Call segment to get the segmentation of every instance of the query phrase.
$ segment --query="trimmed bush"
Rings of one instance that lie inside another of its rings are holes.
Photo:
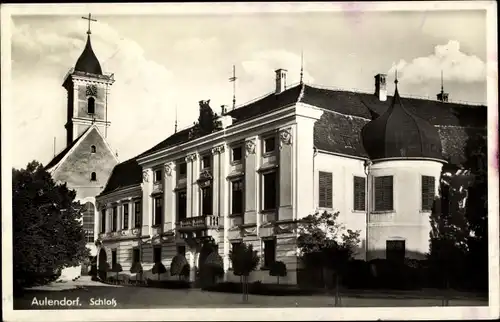
[[[139,262],[134,262],[131,267],[130,272],[136,274],[136,284],[137,282],[137,275],[139,275],[141,280],[142,280],[143,268],[141,263]]]
[[[270,265],[269,270],[269,275],[272,276],[276,276],[277,278],[277,284],[279,284],[279,278],[287,276],[287,269],[285,264],[281,261],[276,261]]]
[[[156,262],[158,263],[155,263],[152,269],[152,273],[158,275],[158,280],[160,280],[160,275],[166,273],[167,271],[165,267],[161,262]]]

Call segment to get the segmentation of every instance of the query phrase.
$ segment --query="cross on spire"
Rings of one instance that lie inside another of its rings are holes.
[[[303,49],[301,52],[301,63],[300,78],[300,84],[303,84],[303,68],[304,64],[303,59]]]
[[[83,19],[88,20],[88,29],[87,34],[90,35],[91,33],[90,25],[91,21],[97,22],[97,20],[96,19],[92,19],[91,14],[90,12],[88,16],[89,17],[80,17]]]

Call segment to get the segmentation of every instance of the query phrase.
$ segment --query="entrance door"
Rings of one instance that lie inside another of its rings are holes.
[[[102,247],[99,253],[98,273],[98,276],[103,280],[105,280],[107,276],[108,263],[107,262],[107,255],[105,250]]]

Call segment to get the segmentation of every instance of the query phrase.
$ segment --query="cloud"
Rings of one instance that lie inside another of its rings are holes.
[[[18,162],[15,166],[25,166],[27,162],[35,157],[45,163],[52,157],[52,137],[57,137],[57,151],[63,150],[65,141],[66,93],[61,86],[65,73],[75,64],[85,45],[87,24],[83,21],[70,21],[64,24],[51,25],[20,23],[16,20],[12,24],[13,92],[14,137],[18,137],[22,141],[33,142],[33,138],[37,138],[34,151],[24,146],[14,149],[13,159]],[[174,126],[174,103],[176,99],[176,91],[172,72],[162,65],[147,58],[142,48],[133,40],[124,38],[106,24],[96,23],[92,27],[92,46],[100,62],[104,72],[114,72],[116,81],[110,90],[108,105],[108,118],[112,124],[109,130],[108,140],[113,148],[118,150],[122,161],[143,151],[172,133]]]
[[[247,93],[248,99],[254,98],[260,96],[264,93],[267,93],[274,88],[275,76],[274,71],[279,68],[283,68],[287,70],[287,85],[290,86],[299,83],[300,79],[301,61],[301,55],[284,50],[266,50],[257,52],[252,55],[247,59],[241,62],[244,74],[241,78]],[[313,83],[314,79],[307,70],[307,60],[304,63],[304,73],[303,80],[307,83]]]
[[[175,50],[183,52],[191,52],[197,54],[201,52],[205,52],[214,50],[218,46],[220,45],[219,40],[215,37],[206,38],[192,37],[191,38],[183,39],[175,43],[174,48]]]
[[[463,83],[482,82],[486,82],[486,63],[474,55],[468,55],[460,50],[460,43],[451,39],[447,44],[435,46],[434,53],[430,55],[416,58],[409,62],[402,60],[392,66],[388,73],[393,76],[397,68],[398,76],[402,81],[410,83],[421,83],[430,80],[440,79],[443,70],[443,80]]]

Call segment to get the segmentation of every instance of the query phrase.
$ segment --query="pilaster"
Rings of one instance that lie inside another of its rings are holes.
[[[224,145],[220,145],[213,148],[211,152],[213,156],[212,177],[213,178],[212,183],[213,208],[213,212],[212,212],[214,216],[220,216],[220,201],[221,197],[220,190],[222,180],[221,175],[221,153],[223,153],[225,149]]]
[[[244,224],[257,224],[258,195],[258,186],[257,182],[258,178],[257,174],[258,160],[257,147],[259,146],[257,136],[246,140],[244,145],[245,151],[245,160],[244,164],[245,168],[244,173],[244,205],[245,211],[243,221]]]
[[[132,198],[129,198],[128,203],[128,210],[129,214],[128,219],[128,229],[133,229],[133,204],[134,202]]]
[[[119,202],[118,200],[116,204],[117,210],[117,224],[116,222],[117,231],[121,231],[122,229],[122,221],[123,211],[122,206],[123,204],[121,200]]]
[[[164,196],[165,204],[163,208],[164,214],[164,232],[174,229],[175,223],[175,208],[176,200],[174,191],[175,187],[176,177],[175,165],[173,162],[169,162],[164,165],[164,171],[165,175],[164,186],[163,190]]]
[[[192,217],[193,209],[193,203],[194,195],[193,191],[194,186],[193,181],[194,175],[193,170],[194,172],[194,160],[198,158],[196,154],[190,154],[185,158],[186,164],[187,173],[186,176],[186,194],[187,198],[186,217],[188,218]]]
[[[224,225],[223,230],[224,234],[223,239],[223,264],[225,273],[229,268],[229,256],[230,246],[228,238],[228,231],[230,223],[229,218],[229,189],[230,189],[228,180],[225,179],[229,173],[230,155],[230,149],[226,145],[220,154],[220,175],[219,179],[220,187],[220,198],[219,203],[220,216],[222,216]],[[227,274],[224,274],[225,278],[227,277]]]
[[[279,130],[279,185],[278,183],[279,191],[279,203],[278,220],[293,220],[293,188],[292,190],[293,171],[295,164],[293,156],[293,145],[292,126]]]
[[[143,185],[142,189],[143,193],[142,200],[142,235],[151,235],[152,233],[151,229],[152,223],[152,200],[151,195],[153,187],[153,172],[151,168],[143,170]]]

